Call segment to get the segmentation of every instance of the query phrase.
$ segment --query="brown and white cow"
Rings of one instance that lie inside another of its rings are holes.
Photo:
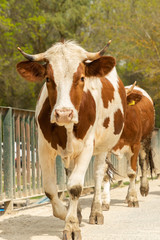
[[[54,45],[44,53],[33,55],[29,55],[25,53],[20,49],[21,53],[29,60],[17,64],[17,70],[22,77],[33,82],[45,80],[36,108],[36,116],[38,127],[38,141],[39,155],[43,177],[44,187],[46,194],[50,199],[52,204],[54,216],[59,218],[65,220],[65,228],[63,234],[63,239],[81,239],[81,235],[77,215],[77,204],[83,188],[85,174],[92,155],[95,155],[95,191],[90,218],[90,223],[103,224],[103,219],[101,193],[101,186],[104,172],[106,155],[115,145],[118,141],[123,131],[126,103],[126,95],[124,87],[121,81],[118,77],[115,66],[115,59],[110,56],[102,56],[104,49],[97,53],[90,53],[71,41],[62,43],[58,43]],[[55,160],[58,153],[61,156],[64,162],[66,168],[71,170],[67,185],[68,191],[70,195],[70,202],[68,211],[58,198],[57,194],[55,164]],[[40,64],[39,61],[46,61],[45,65]]]
[[[128,189],[128,193],[126,199],[129,207],[139,207],[136,190],[135,183],[137,164],[138,154],[140,159],[140,164],[142,172],[141,182],[140,189],[142,196],[146,196],[149,190],[149,186],[147,176],[148,163],[150,162],[154,166],[153,161],[151,158],[151,151],[152,153],[151,144],[151,137],[154,126],[154,107],[153,102],[150,96],[143,89],[139,87],[135,87],[130,91],[128,90],[132,88],[131,86],[125,87],[127,94],[127,99],[126,118],[124,128],[121,137],[119,141],[113,149],[112,152],[117,155],[118,160],[120,161],[124,154],[128,162],[128,176],[130,180],[130,184]],[[103,195],[103,209],[108,210],[110,202],[110,184],[107,178],[105,176]]]

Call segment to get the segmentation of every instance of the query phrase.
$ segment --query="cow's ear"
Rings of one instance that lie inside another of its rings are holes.
[[[127,104],[131,106],[135,105],[139,102],[140,102],[142,98],[142,94],[140,93],[132,93],[128,95],[127,98]]]
[[[25,79],[32,82],[41,82],[45,77],[46,73],[46,69],[45,65],[41,65],[40,63],[28,61],[25,61],[18,63],[16,67],[17,67],[17,70],[20,75]]]
[[[113,68],[116,64],[116,62],[114,58],[110,56],[105,56],[103,57],[102,57],[89,63],[85,63],[85,75],[88,77],[96,76],[97,77],[102,77],[108,74]]]

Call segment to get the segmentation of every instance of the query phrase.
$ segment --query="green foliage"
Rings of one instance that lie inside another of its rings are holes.
[[[22,5],[22,0],[1,0],[0,3],[0,94],[0,104],[23,108],[27,108],[34,109],[37,97],[41,87],[41,84],[28,83],[21,79],[16,72],[16,64],[24,59],[16,49],[17,45],[29,53],[36,53],[43,52],[54,43],[66,39],[72,39],[76,40],[85,48],[89,51],[96,51],[100,49],[107,43],[109,39],[112,39],[112,43],[108,50],[110,55],[112,55],[116,58],[118,71],[125,85],[131,84],[136,80],[138,85],[146,89],[154,100],[156,112],[156,126],[160,128],[160,86],[159,82],[160,78],[160,33],[159,29],[160,23],[160,5],[158,0],[145,1],[129,0],[74,0],[76,1],[68,0],[24,0]]]
[[[22,108],[27,108],[34,109],[35,107],[37,96],[41,88],[41,84],[28,83],[21,79],[16,72],[16,64],[23,59],[17,50],[17,46],[20,46],[25,51],[29,53],[38,53],[45,50],[51,46],[54,42],[62,40],[66,38],[69,39],[71,38],[76,39],[81,27],[83,26],[83,22],[82,17],[87,8],[88,0],[78,0],[73,2],[72,0],[62,1],[48,0],[44,1],[40,0],[24,0],[22,5],[22,0],[1,0],[0,5],[0,86],[1,84],[0,93],[0,105],[7,105]]]

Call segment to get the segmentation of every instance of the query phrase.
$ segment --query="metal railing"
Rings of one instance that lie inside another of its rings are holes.
[[[38,156],[37,135],[37,129],[34,115],[36,115],[34,111],[2,107],[0,107],[0,203],[9,203],[16,199],[23,199],[42,195],[44,194],[43,190],[42,179],[39,160]],[[153,155],[156,169],[158,174],[160,174],[160,129],[154,129],[152,141]],[[58,155],[56,160],[57,178],[57,185],[59,193],[66,190],[66,178],[63,163]],[[119,162],[116,157],[112,155],[111,161],[121,176],[126,177],[127,171],[127,162],[124,158]],[[86,174],[85,179],[84,187],[94,187],[93,167],[93,163],[94,161],[93,157],[90,163]]]
[[[0,107],[0,142],[1,146],[0,151],[0,200],[6,201],[9,199],[13,199],[25,197],[29,195],[34,195],[42,193],[42,182],[39,162],[37,150],[37,132],[34,115],[34,111],[20,110],[21,109],[4,108]]]
[[[38,155],[37,136],[37,129],[34,114],[35,116],[35,112],[26,110],[3,107],[0,107],[0,203],[10,202],[16,199],[23,199],[42,195],[44,194],[43,190],[42,179]],[[58,155],[56,160],[57,178],[57,183],[58,191],[62,191],[66,190],[66,178],[63,163]],[[93,159],[92,159],[86,174],[85,183],[85,187],[93,186]]]

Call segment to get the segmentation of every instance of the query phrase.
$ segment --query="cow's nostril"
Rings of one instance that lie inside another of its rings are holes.
[[[55,109],[55,110],[54,114],[57,121],[58,122],[66,122],[66,123],[71,121],[73,117],[73,110],[69,109]]]
[[[54,114],[56,118],[57,119],[58,119],[60,115],[58,110],[55,110]]]
[[[71,110],[68,116],[71,120],[73,117],[73,110]]]

